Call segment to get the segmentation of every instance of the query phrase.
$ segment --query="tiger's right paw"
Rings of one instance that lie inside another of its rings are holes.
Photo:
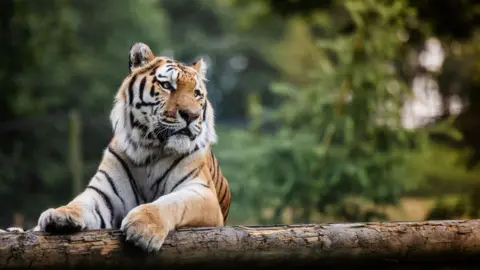
[[[86,229],[87,225],[84,218],[83,219],[82,209],[77,206],[71,205],[67,205],[55,209],[53,208],[48,209],[41,214],[38,221],[38,225],[41,231],[52,233],[60,233],[67,234],[84,230]]]

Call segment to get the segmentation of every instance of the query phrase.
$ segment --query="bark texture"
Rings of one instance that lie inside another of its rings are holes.
[[[480,220],[456,221],[402,222],[338,224],[320,224],[265,226],[239,226],[210,228],[180,229],[169,234],[160,252],[147,254],[133,246],[124,243],[122,232],[108,230],[83,232],[69,235],[50,235],[42,233],[0,233],[0,268],[7,269],[41,268],[48,269],[88,268],[143,269],[154,268],[158,269],[187,268],[235,268],[244,269],[248,267],[256,269],[309,267],[351,265],[377,265],[386,265],[390,268],[426,269],[441,265],[441,269],[458,269],[462,263],[468,262],[475,266],[479,266],[480,250]],[[447,268],[453,264],[455,268]]]

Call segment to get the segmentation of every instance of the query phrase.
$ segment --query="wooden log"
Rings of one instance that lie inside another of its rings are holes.
[[[244,269],[248,267],[255,269],[281,268],[300,269],[307,267],[356,265],[355,270],[360,266],[385,265],[392,267],[411,269],[430,269],[434,266],[456,265],[456,269],[466,262],[478,265],[480,257],[480,220],[448,221],[333,224],[287,225],[269,226],[241,226],[208,228],[180,229],[169,234],[160,252],[148,254],[133,246],[125,243],[121,232],[112,230],[90,231],[67,235],[50,235],[42,233],[22,232],[14,232],[0,233],[0,268],[7,269],[66,269],[70,268],[91,269],[99,267],[103,269],[147,269],[151,268],[162,269],[190,268],[195,269],[206,267],[216,269]]]

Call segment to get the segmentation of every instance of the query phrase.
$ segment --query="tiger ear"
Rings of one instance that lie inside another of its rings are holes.
[[[149,46],[143,43],[139,42],[137,42],[131,46],[129,54],[129,70],[130,72],[135,68],[142,66],[146,64],[155,58],[155,57],[152,51],[149,47]]]
[[[197,71],[197,72],[200,76],[205,77],[207,69],[207,66],[204,60],[203,61],[203,57],[200,58],[200,59],[190,65]]]

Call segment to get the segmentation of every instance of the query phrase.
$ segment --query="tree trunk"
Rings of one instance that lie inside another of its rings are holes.
[[[431,269],[440,266],[443,270],[447,266],[459,267],[466,262],[477,264],[480,257],[480,220],[462,221],[400,222],[374,223],[292,225],[270,226],[239,226],[210,228],[180,229],[169,234],[160,252],[148,254],[131,245],[124,244],[122,232],[109,230],[84,232],[68,235],[50,235],[39,233],[0,233],[0,268],[18,269],[23,268],[65,269],[71,267],[90,269],[99,267],[103,270],[108,268],[123,269],[147,269],[151,267],[158,269],[190,268],[197,269],[205,267],[216,269],[251,269],[283,268],[300,269],[306,267],[333,266],[337,267],[349,265],[356,268],[369,266],[378,269],[378,265],[408,269]]]

